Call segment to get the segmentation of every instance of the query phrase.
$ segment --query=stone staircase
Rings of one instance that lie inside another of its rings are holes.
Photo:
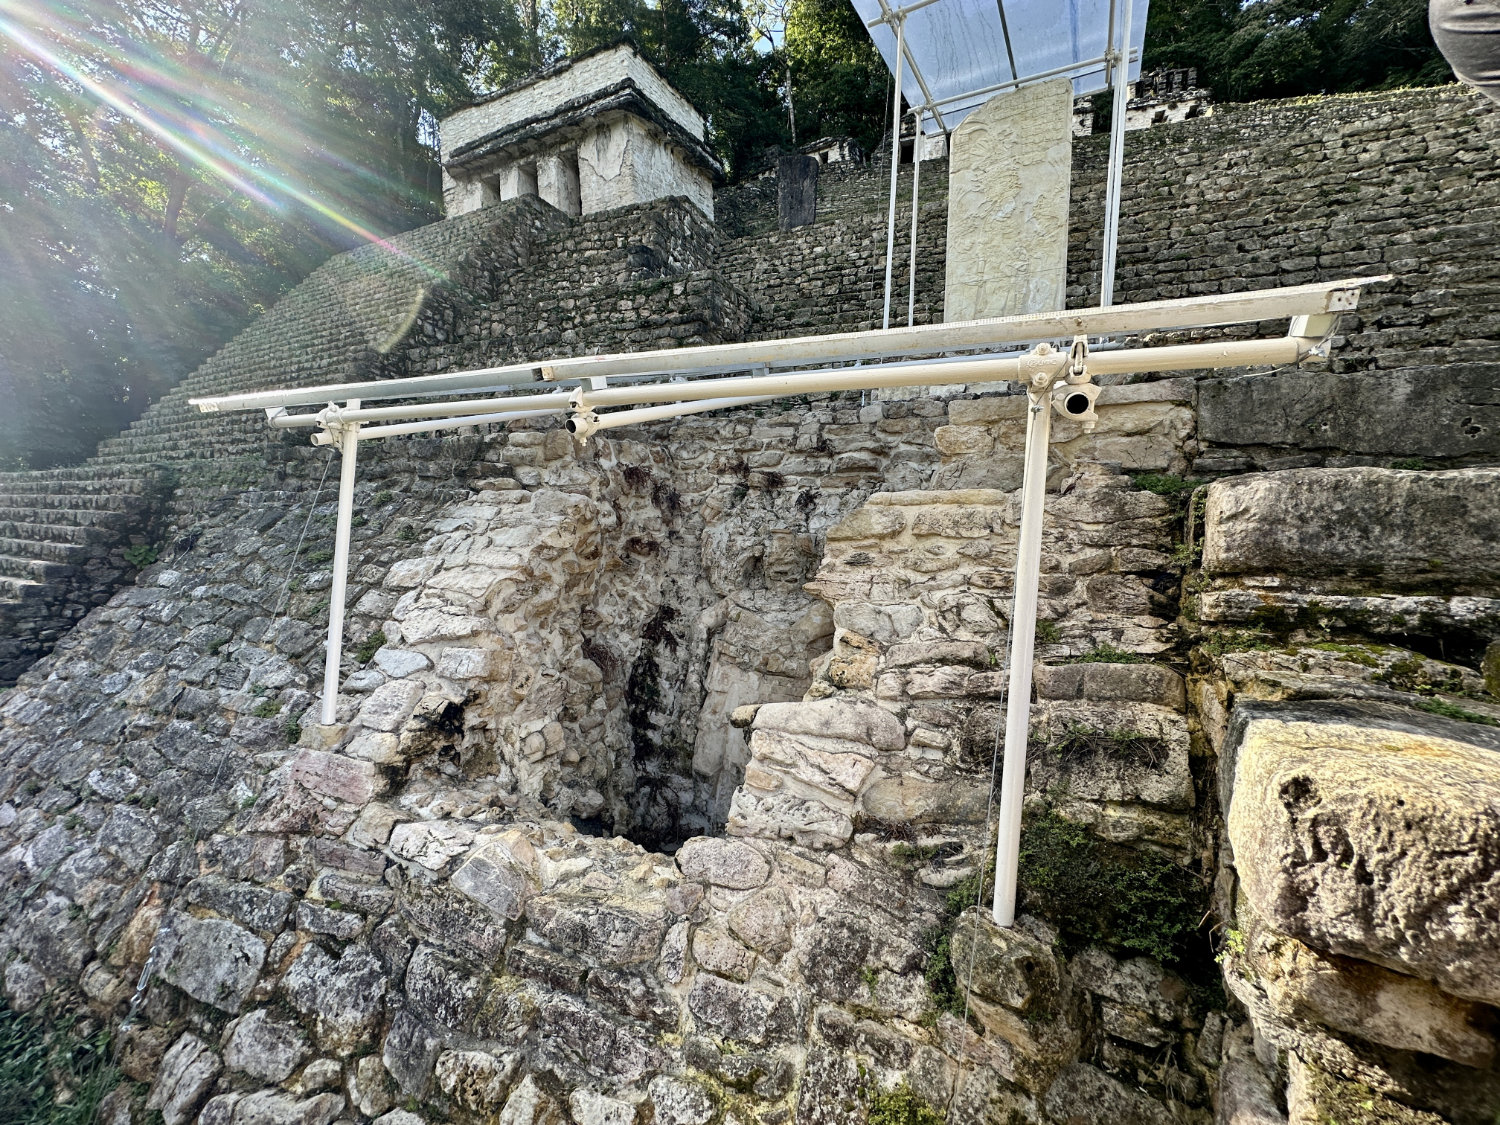
[[[305,442],[269,431],[261,414],[202,414],[188,403],[193,397],[407,375],[414,343],[443,337],[473,293],[492,293],[495,279],[529,259],[535,243],[568,223],[562,215],[533,199],[523,199],[434,224],[338,256],[325,263],[116,437],[100,442],[97,454],[79,467],[0,474],[0,687],[8,684],[50,649],[60,635],[152,559],[169,523],[192,518],[205,504],[260,483],[268,475],[298,472],[294,444]]]

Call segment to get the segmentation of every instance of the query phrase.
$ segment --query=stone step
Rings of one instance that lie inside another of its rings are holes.
[[[67,577],[73,573],[74,568],[64,563],[54,561],[0,554],[0,575],[37,582],[46,582]]]
[[[17,602],[41,596],[46,591],[46,584],[40,581],[0,574],[0,602]]]
[[[103,513],[127,512],[140,506],[141,493],[101,493],[87,494],[65,493],[23,493],[0,489],[0,510],[30,512],[51,511],[55,512],[85,510]],[[50,522],[35,514],[32,518],[42,522]]]
[[[32,504],[12,505],[0,505],[0,524],[13,523],[28,523],[37,528],[95,528],[104,531],[117,530],[127,523],[132,514],[125,505],[117,506],[66,508],[42,507]],[[31,537],[47,538],[46,534]]]
[[[85,479],[68,480],[40,479],[20,476],[0,481],[0,496],[36,496],[75,497],[106,495],[137,495],[147,491],[153,480],[137,468],[130,476],[114,475]]]
[[[0,536],[0,555],[42,561],[69,563],[80,560],[89,554],[89,545],[58,541],[22,539]]]
[[[95,525],[75,525],[60,523],[33,522],[25,519],[8,519],[0,514],[0,537],[23,541],[52,542],[85,546],[111,540],[117,535],[113,530]]]
[[[40,470],[28,470],[0,472],[0,491],[14,482],[93,482],[109,479],[139,476],[111,466],[91,464],[77,466]]]

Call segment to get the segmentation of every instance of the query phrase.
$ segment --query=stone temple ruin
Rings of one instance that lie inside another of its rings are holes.
[[[620,45],[563,62],[446,118],[442,124],[445,210],[451,217],[524,195],[538,196],[566,215],[579,216],[674,197],[685,197],[712,219],[714,182],[722,178],[722,167],[705,142],[704,117],[628,45]]]
[[[820,168],[815,222],[778,230],[776,180],[589,206],[580,154],[578,214],[542,163],[588,145],[588,114],[532,135],[514,106],[444,137],[455,202],[449,219],[331,260],[80,468],[0,476],[3,677],[0,711],[0,964],[10,1009],[77,1014],[77,1031],[113,1030],[121,1079],[98,1112],[109,1125],[331,1125],[335,1122],[676,1125],[877,1122],[1492,1123],[1497,1115],[1500,885],[1500,516],[1499,111],[1458,87],[1244,106],[1130,135],[1118,288],[1127,302],[1389,272],[1340,327],[1330,361],[1296,368],[1115,382],[1100,394],[1098,429],[1054,431],[1018,926],[1000,931],[974,903],[993,839],[989,809],[1016,536],[1021,394],[820,396],[608,432],[581,449],[547,419],[448,437],[390,437],[363,449],[338,724],[313,719],[330,580],[333,456],[243,415],[197,415],[188,397],[456,370],[507,360],[870,328],[881,319],[886,169],[848,161]],[[1093,304],[1105,137],[1072,141],[1063,299]],[[922,164],[916,319],[937,321],[947,298],[948,165]],[[609,128],[669,151],[675,135],[633,108]]]

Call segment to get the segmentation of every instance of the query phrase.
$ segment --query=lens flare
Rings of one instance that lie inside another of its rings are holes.
[[[349,214],[321,198],[304,183],[274,168],[315,161],[336,173],[334,179],[357,186],[379,177],[298,126],[276,97],[283,75],[267,73],[237,85],[225,77],[224,59],[216,61],[190,42],[178,57],[123,35],[103,33],[83,12],[60,5],[44,5],[28,0],[0,0],[0,35],[36,64],[73,86],[104,111],[127,121],[162,147],[261,206],[282,213],[297,206],[326,223],[426,269],[434,278],[441,275]]]

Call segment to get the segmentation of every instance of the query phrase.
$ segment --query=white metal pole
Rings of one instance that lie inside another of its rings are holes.
[[[904,39],[904,16],[898,18],[896,24],[897,43],[895,56],[891,167],[888,214],[887,248],[884,284],[884,304],[882,329],[889,329],[892,292],[892,273],[894,249],[900,144]]]
[[[567,427],[571,433],[587,436],[595,431],[676,418],[689,415],[773,401],[776,396],[742,396],[718,398],[688,403],[678,403],[621,410],[585,418],[576,415],[568,420]]]
[[[332,725],[335,721],[340,672],[353,501],[359,433],[359,424],[355,423],[342,427],[340,444],[341,470],[333,565],[333,578],[330,596],[328,635],[326,650],[321,719],[323,726]],[[359,400],[351,400],[348,405],[352,409],[359,409]]]
[[[925,113],[917,111],[914,144],[912,203],[912,215],[909,270],[908,314],[907,327],[913,326],[914,318],[916,283],[920,176],[921,172],[922,150],[924,139],[923,128]]]
[[[1052,410],[1050,383],[1044,383],[1042,391],[1031,391],[1022,495],[1023,501],[1017,555],[1010,643],[1011,651],[1006,703],[1006,726],[997,843],[993,913],[997,925],[1008,928],[1014,921],[1022,804],[1024,794],[1042,531]]]
[[[1125,124],[1128,102],[1133,0],[1122,0],[1121,46],[1114,72],[1114,93],[1106,188],[1105,215],[1099,306],[1106,307],[1113,303],[1123,170]]]

